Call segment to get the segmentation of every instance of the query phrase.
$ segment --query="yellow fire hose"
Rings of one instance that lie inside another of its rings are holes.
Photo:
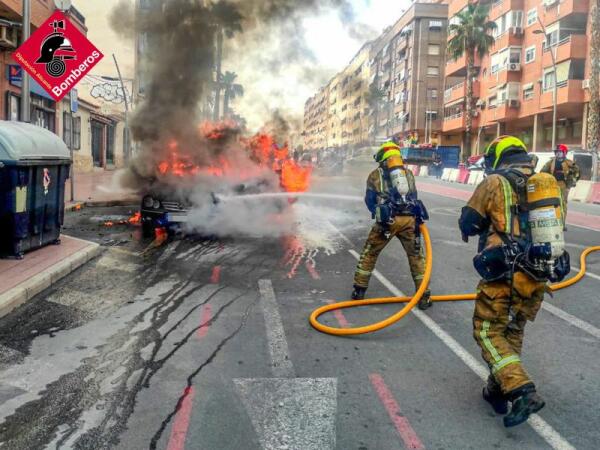
[[[421,229],[425,244],[426,258],[426,268],[423,281],[413,297],[385,297],[368,299],[357,301],[347,301],[326,305],[314,310],[310,316],[310,324],[317,330],[324,333],[338,336],[363,334],[378,331],[397,322],[407,315],[414,306],[419,302],[429,285],[432,269],[432,254],[431,239],[427,227],[422,224]],[[362,306],[391,303],[407,303],[402,309],[393,315],[377,323],[353,328],[338,328],[324,325],[317,320],[320,316],[331,311]],[[586,259],[589,254],[600,250],[600,246],[593,246],[584,250],[580,257],[580,270],[574,277],[559,283],[550,286],[551,290],[555,291],[572,286],[583,278],[586,272]],[[444,295],[432,296],[431,300],[436,302],[451,301],[466,301],[475,300],[477,294],[454,294],[452,295]]]

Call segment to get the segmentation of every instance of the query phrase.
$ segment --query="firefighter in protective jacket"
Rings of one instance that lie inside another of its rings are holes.
[[[505,427],[514,426],[527,420],[530,415],[540,410],[545,404],[536,391],[536,387],[524,368],[520,359],[526,323],[535,319],[547,290],[547,281],[561,279],[568,273],[568,255],[564,250],[562,207],[558,186],[553,178],[545,174],[535,174],[532,161],[523,142],[513,136],[501,136],[489,145],[484,156],[488,175],[478,187],[462,212],[459,222],[463,240],[468,241],[468,237],[479,235],[479,252],[473,262],[482,279],[478,286],[473,321],[473,334],[490,369],[488,381],[483,390],[483,396],[499,414],[507,414],[504,418]],[[509,400],[513,406],[508,414]]]
[[[563,201],[566,221],[568,196],[571,188],[575,187],[580,178],[580,169],[574,161],[567,159],[568,147],[563,144],[559,144],[555,152],[555,157],[548,161],[541,170],[541,172],[548,173],[555,177],[560,187]]]
[[[385,142],[374,156],[380,166],[368,176],[365,202],[372,215],[376,220],[368,236],[355,273],[352,297],[355,300],[363,299],[380,253],[394,237],[399,239],[407,255],[411,273],[416,289],[421,285],[425,270],[425,259],[420,240],[419,226],[428,218],[425,208],[418,199],[414,175],[404,165],[399,147],[393,142]],[[418,305],[421,310],[431,307],[430,292],[427,290]]]

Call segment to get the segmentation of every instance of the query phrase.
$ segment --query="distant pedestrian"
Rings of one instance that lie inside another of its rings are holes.
[[[580,178],[580,169],[574,161],[567,159],[568,147],[560,143],[555,151],[555,157],[548,161],[541,170],[541,172],[548,173],[555,177],[560,187],[563,201],[564,215],[565,227],[566,225],[568,196],[571,188],[575,187]]]

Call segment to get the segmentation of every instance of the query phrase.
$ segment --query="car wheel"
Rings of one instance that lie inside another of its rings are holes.
[[[154,237],[155,233],[155,226],[154,221],[152,218],[148,217],[143,217],[142,220],[142,234],[144,238],[150,238]]]

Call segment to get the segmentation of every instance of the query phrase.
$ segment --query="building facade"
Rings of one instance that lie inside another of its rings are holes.
[[[358,147],[371,145],[375,142],[393,138],[399,141],[409,140],[416,143],[436,142],[441,132],[444,82],[443,71],[446,62],[447,22],[448,5],[440,3],[424,3],[414,3],[394,25],[388,28],[379,38],[365,44],[347,66],[306,102],[304,114],[304,148],[310,150],[344,147]]]
[[[446,60],[447,22],[447,5],[430,3],[414,3],[395,24],[376,41],[372,48],[371,75],[372,92],[376,95],[382,97],[383,101],[374,104],[371,113],[371,131],[378,141],[392,137],[398,141],[407,140],[414,143],[437,143],[442,123],[442,110],[443,72]]]
[[[489,19],[496,23],[495,42],[488,55],[476,59],[477,73],[474,85],[477,106],[473,123],[473,147],[464,153],[479,154],[497,135],[510,134],[518,136],[534,151],[551,151],[553,120],[553,91],[555,81],[557,89],[557,142],[585,149],[587,115],[589,99],[590,49],[590,0],[496,0],[479,2],[489,6]],[[466,65],[464,57],[446,64],[446,85],[444,93],[444,108],[443,139],[445,144],[462,145],[465,127],[465,85]],[[449,15],[451,24],[456,14],[466,7],[468,0],[449,0]]]

